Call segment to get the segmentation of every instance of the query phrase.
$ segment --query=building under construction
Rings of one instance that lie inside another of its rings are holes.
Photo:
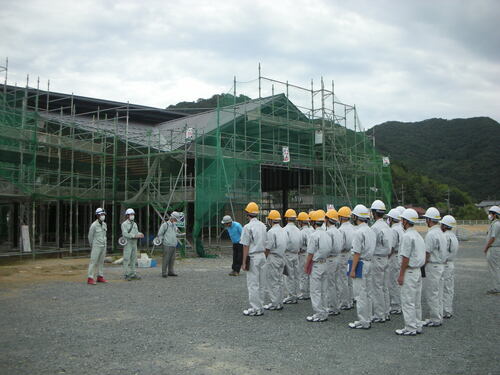
[[[97,207],[104,207],[107,212],[110,250],[117,250],[124,210],[129,207],[136,209],[139,228],[145,235],[141,248],[150,248],[163,217],[173,210],[184,212],[188,239],[180,251],[194,251],[202,257],[219,241],[222,215],[229,214],[244,224],[243,208],[250,200],[259,203],[264,215],[272,208],[282,212],[288,208],[303,210],[370,202],[379,197],[390,205],[392,192],[390,169],[373,147],[373,141],[366,136],[359,122],[355,106],[342,103],[334,93],[333,83],[326,85],[324,81],[306,88],[262,76],[259,67],[258,78],[251,82],[239,83],[234,79],[230,95],[221,96],[217,107],[190,111],[181,108],[163,109],[58,93],[40,89],[39,83],[20,87],[7,84],[7,70],[5,66],[5,82],[0,91],[0,255],[88,251],[87,233]],[[241,101],[241,93],[253,98]]]

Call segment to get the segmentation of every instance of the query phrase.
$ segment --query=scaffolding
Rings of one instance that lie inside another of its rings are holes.
[[[207,250],[219,244],[222,215],[229,214],[244,223],[243,207],[251,200],[260,203],[264,215],[272,208],[304,210],[369,202],[381,198],[390,206],[392,187],[390,172],[362,129],[355,106],[342,103],[334,93],[334,84],[328,89],[321,78],[319,87],[302,87],[262,76],[260,67],[258,78],[250,82],[238,82],[235,77],[229,96],[222,96],[215,108],[190,114],[186,109],[165,110],[122,103],[108,102],[50,92],[50,82],[46,90],[30,87],[28,77],[25,87],[7,86],[7,61],[4,84],[0,94],[0,200],[1,254],[23,254],[19,227],[28,226],[33,254],[50,251],[74,253],[88,248],[86,237],[96,207],[104,207],[108,213],[110,248],[116,251],[120,220],[126,207],[136,208],[139,228],[145,233],[145,239],[140,246],[148,250],[162,221],[171,210],[184,211],[189,240],[184,243],[181,252],[195,251],[200,256],[207,256]],[[240,103],[236,99],[240,93],[254,98]]]

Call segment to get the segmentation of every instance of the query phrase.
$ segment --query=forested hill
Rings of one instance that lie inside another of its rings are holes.
[[[383,123],[374,127],[368,131],[369,135],[375,133],[376,147],[381,154],[388,156],[393,160],[404,163],[409,169],[432,178],[440,182],[455,186],[467,192],[477,201],[485,199],[500,199],[500,124],[491,118],[485,117],[447,120],[435,118],[413,123],[392,121]]]

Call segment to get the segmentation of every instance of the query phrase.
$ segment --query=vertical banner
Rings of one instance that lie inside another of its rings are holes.
[[[288,146],[284,146],[282,149],[283,157],[283,162],[287,163],[290,162],[290,157],[289,150]]]
[[[187,128],[186,133],[186,140],[193,140],[194,138],[194,129],[192,128]]]

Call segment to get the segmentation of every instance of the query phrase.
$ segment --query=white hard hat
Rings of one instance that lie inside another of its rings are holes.
[[[500,207],[498,206],[493,206],[489,208],[488,212],[493,212],[498,215],[500,215]]]
[[[230,215],[225,215],[222,220],[221,224],[225,224],[233,222],[232,221],[232,219]]]
[[[396,210],[400,211],[399,212],[400,215],[403,211],[404,213],[405,207],[401,206],[397,206],[399,207],[396,207]]]
[[[388,212],[386,216],[387,216],[395,220],[400,220],[400,212],[397,208],[393,208]]]
[[[96,215],[106,214],[105,210],[101,208],[97,208],[95,212]]]
[[[359,204],[355,206],[352,212],[352,215],[354,215],[361,219],[369,219],[370,217],[370,213],[367,207],[361,204]]]
[[[445,215],[439,222],[439,223],[451,228],[454,228],[456,225],[457,224],[455,219],[453,216],[449,215]]]
[[[170,216],[178,221],[181,219],[181,214],[179,212],[175,211],[173,211]]]
[[[125,211],[125,215],[135,214],[135,211],[131,208],[130,208]]]
[[[386,207],[384,203],[380,200],[375,200],[372,204],[370,209],[372,210],[381,211],[386,211]]]
[[[425,218],[431,219],[433,221],[439,221],[441,218],[441,216],[438,210],[434,207],[429,207],[431,208],[428,208],[423,216]]]
[[[409,208],[404,210],[400,217],[405,219],[409,221],[410,223],[415,224],[418,219],[418,213],[413,209]]]

